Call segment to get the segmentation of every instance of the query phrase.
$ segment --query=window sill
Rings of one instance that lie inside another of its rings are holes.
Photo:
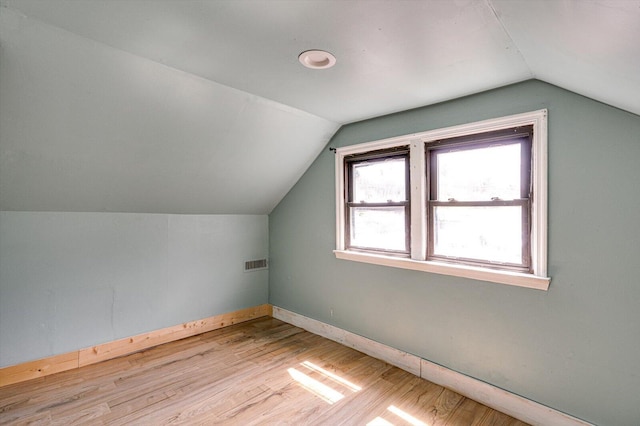
[[[340,259],[413,270],[440,274],[474,279],[479,280],[546,291],[548,290],[551,279],[547,277],[541,277],[529,274],[506,271],[495,270],[484,268],[462,265],[456,265],[445,263],[430,261],[420,261],[404,258],[399,258],[369,253],[338,250],[334,250],[335,257]]]

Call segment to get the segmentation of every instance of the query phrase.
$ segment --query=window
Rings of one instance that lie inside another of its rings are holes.
[[[428,259],[436,259],[497,268],[529,272],[530,264],[530,205],[531,145],[532,125],[499,131],[437,141],[427,145],[428,189]]]
[[[373,250],[400,254],[409,252],[410,203],[409,198],[409,162],[408,149],[368,153],[345,158],[346,175],[349,183],[346,202],[347,216],[346,248],[350,249]]]
[[[534,112],[336,149],[336,191],[337,241],[335,254],[338,258],[465,277],[547,290],[550,281],[546,274],[546,110]]]

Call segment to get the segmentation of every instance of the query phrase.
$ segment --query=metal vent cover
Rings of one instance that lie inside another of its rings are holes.
[[[255,260],[245,261],[244,266],[244,270],[245,272],[252,271],[268,269],[268,263],[267,259],[257,259],[259,260]]]

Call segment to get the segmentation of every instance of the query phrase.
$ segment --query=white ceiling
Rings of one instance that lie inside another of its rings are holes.
[[[119,75],[125,67],[86,64],[110,60],[136,69],[170,91],[187,83],[204,93],[197,106],[185,104],[178,110],[150,113],[148,107],[162,101],[156,94],[138,98],[132,108],[144,108],[143,117],[151,122],[165,121],[158,144],[164,154],[149,154],[153,161],[140,171],[122,167],[127,189],[113,187],[121,181],[107,171],[92,180],[111,179],[113,183],[72,185],[73,193],[56,194],[57,202],[33,202],[13,192],[25,192],[21,186],[28,178],[20,175],[17,165],[9,173],[17,189],[2,185],[3,207],[11,209],[57,209],[127,211],[233,213],[268,213],[294,183],[340,125],[351,122],[447,100],[533,78],[537,78],[640,115],[640,0],[443,0],[437,1],[315,0],[136,0],[118,1],[96,0],[0,0],[9,29],[1,30],[5,65],[3,72],[29,86],[28,77],[14,65],[21,51],[51,48],[59,57],[32,58],[33,66],[54,67],[79,79],[105,78],[108,92],[133,89],[136,83]],[[142,130],[142,140],[131,138],[131,133],[141,132],[133,122],[106,140],[99,155],[94,148],[78,146],[81,160],[104,169],[104,159],[114,157],[134,169],[137,163],[129,154],[148,150],[151,136]],[[297,62],[299,52],[316,48],[328,50],[337,57],[337,66],[328,70],[308,70]],[[17,155],[21,149],[20,132],[0,129],[3,149]],[[176,124],[188,137],[177,150],[174,145],[181,132],[169,137]],[[71,178],[52,171],[50,177],[62,185]],[[16,84],[0,73],[5,93]],[[40,146],[35,143],[25,155],[36,158]],[[77,201],[77,192],[87,191],[88,202]],[[119,108],[115,98],[106,110]],[[164,176],[166,185],[157,185],[158,176]],[[183,99],[167,93],[172,103]],[[89,111],[83,121],[97,119]],[[143,195],[151,201],[130,201]],[[132,145],[126,148],[116,142],[128,141]],[[293,149],[283,162],[281,154]],[[258,155],[243,155],[258,150]]]

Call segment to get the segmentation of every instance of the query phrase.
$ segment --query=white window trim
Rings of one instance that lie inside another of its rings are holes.
[[[336,245],[335,256],[340,259],[455,276],[543,290],[547,290],[551,281],[547,274],[547,195],[548,191],[547,174],[547,109],[531,112],[401,136],[360,144],[337,148],[335,160],[336,200]],[[426,260],[426,168],[424,150],[425,144],[439,139],[456,137],[533,124],[532,155],[532,182],[533,186],[531,248],[533,274],[522,273]],[[411,202],[411,258],[402,258],[375,253],[351,251],[345,249],[345,200],[344,157],[349,155],[390,148],[409,145],[410,150]]]

